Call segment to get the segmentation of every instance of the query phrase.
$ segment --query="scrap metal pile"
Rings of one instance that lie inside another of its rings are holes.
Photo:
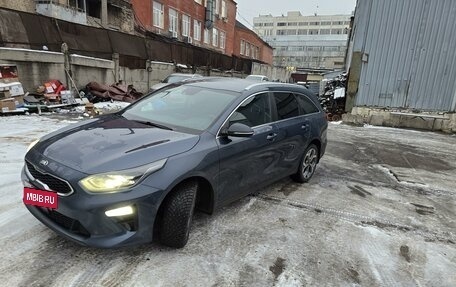
[[[83,91],[85,96],[92,103],[104,102],[113,100],[118,101],[128,102],[130,103],[134,102],[143,96],[143,93],[138,92],[134,89],[132,85],[126,86],[120,83],[115,84],[110,86],[102,84],[95,82],[91,82],[85,87],[87,88]]]
[[[341,120],[341,116],[345,111],[345,101],[346,103],[345,95],[347,79],[347,74],[343,73],[336,77],[336,78],[325,81],[324,91],[320,97],[320,103],[327,114],[328,120],[333,121],[337,121]]]

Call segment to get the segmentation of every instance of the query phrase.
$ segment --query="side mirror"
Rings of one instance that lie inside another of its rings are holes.
[[[234,137],[249,137],[253,135],[254,134],[254,130],[250,127],[244,124],[239,123],[235,123],[231,125],[226,132],[226,135]]]

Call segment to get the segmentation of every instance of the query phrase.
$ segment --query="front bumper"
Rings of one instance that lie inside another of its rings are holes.
[[[27,209],[40,221],[54,231],[66,238],[83,245],[102,248],[118,247],[149,242],[152,242],[154,223],[162,192],[158,189],[141,184],[137,185],[129,191],[120,193],[92,195],[84,191],[77,185],[69,181],[75,192],[68,196],[58,196],[58,209],[54,210],[30,205],[26,205]],[[105,211],[124,206],[133,206],[134,211],[133,215],[118,217],[107,217]],[[42,185],[31,178],[25,165],[21,175],[24,185],[42,189]]]

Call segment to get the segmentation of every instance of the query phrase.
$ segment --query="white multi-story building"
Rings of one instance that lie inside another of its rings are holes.
[[[348,35],[351,15],[324,15],[304,16],[299,12],[288,12],[286,16],[261,15],[253,19],[255,32],[274,48],[274,65],[278,66],[298,68],[323,69],[339,69],[343,68],[346,54]]]

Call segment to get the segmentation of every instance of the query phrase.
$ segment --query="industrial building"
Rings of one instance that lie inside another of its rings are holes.
[[[303,16],[300,12],[294,11],[281,16],[261,15],[253,19],[254,31],[274,48],[273,63],[277,66],[288,67],[292,69],[300,68],[321,69],[342,69],[344,66],[351,15],[321,15]]]
[[[378,1],[370,0],[357,1],[353,30],[350,41],[348,62],[349,74],[346,109],[350,114],[345,116],[345,121],[358,122],[367,122],[377,125],[399,126],[449,131],[456,131],[456,49],[456,23],[453,18],[456,10],[456,2],[452,0],[405,0],[401,1],[391,0]]]

